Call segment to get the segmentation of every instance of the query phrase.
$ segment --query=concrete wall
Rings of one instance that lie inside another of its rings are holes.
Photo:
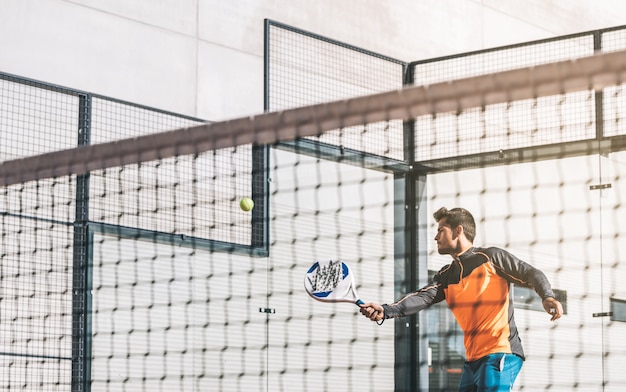
[[[234,0],[0,0],[0,71],[118,98],[209,120],[225,119],[261,112],[263,107],[263,19],[268,18],[406,61],[418,60],[520,42],[621,25],[626,4],[617,0],[529,0],[523,1],[501,0]]]

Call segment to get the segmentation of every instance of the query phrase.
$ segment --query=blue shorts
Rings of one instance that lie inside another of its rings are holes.
[[[523,362],[522,358],[514,354],[495,353],[497,354],[491,354],[472,362],[465,362],[459,386],[459,392],[510,392],[515,380],[521,369]]]

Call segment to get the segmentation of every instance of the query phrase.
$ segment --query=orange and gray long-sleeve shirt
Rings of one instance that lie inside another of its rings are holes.
[[[386,318],[393,318],[413,314],[445,299],[448,305],[464,333],[464,339],[467,361],[473,361],[493,353],[515,353],[524,359],[524,353],[514,318],[513,298],[511,284],[533,288],[542,299],[554,296],[549,281],[541,271],[504,250],[495,247],[485,248],[473,247],[464,252],[450,264],[444,267],[435,275],[430,283],[418,291],[408,294],[394,303],[383,305]]]

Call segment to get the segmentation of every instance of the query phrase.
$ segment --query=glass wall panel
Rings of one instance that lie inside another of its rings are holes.
[[[515,315],[527,358],[516,384],[518,389],[570,391],[577,388],[584,391],[601,390],[603,379],[603,338],[603,319],[593,317],[593,313],[608,308],[608,300],[603,298],[603,275],[618,282],[620,274],[604,272],[602,248],[615,246],[620,239],[612,233],[604,233],[602,228],[617,221],[617,216],[610,222],[602,222],[599,191],[590,189],[599,179],[598,155],[429,175],[428,180],[429,210],[434,211],[441,207],[465,207],[473,213],[477,224],[476,246],[494,246],[506,249],[543,271],[548,276],[554,288],[566,293],[568,314],[553,324],[545,312],[517,307]],[[449,257],[438,255],[434,241],[430,240],[428,253],[430,270],[437,270],[451,261]],[[451,346],[456,332],[449,323],[445,331],[440,324],[437,331],[429,331],[434,342],[446,339]],[[433,219],[428,227],[429,240],[435,237],[436,225]],[[623,211],[619,204],[608,203],[615,212]],[[445,370],[456,371],[456,366],[450,361]],[[613,335],[624,326],[620,325],[611,328]],[[442,317],[431,312],[428,317]],[[612,385],[615,379],[606,378]],[[614,370],[612,377],[620,376]]]

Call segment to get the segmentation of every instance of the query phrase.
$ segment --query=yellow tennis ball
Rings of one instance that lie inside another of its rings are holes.
[[[240,200],[240,208],[244,211],[250,211],[254,207],[254,203],[252,199],[248,197],[245,197]]]

